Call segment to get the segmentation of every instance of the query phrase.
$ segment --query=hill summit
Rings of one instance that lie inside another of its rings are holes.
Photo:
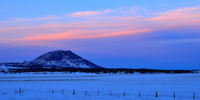
[[[44,54],[33,60],[34,61],[62,61],[73,60],[84,59],[79,56],[73,53],[72,51],[68,50],[67,51],[61,50],[58,50],[54,51],[48,52]]]

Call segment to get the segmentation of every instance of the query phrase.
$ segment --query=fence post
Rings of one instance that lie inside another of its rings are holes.
[[[64,89],[62,89],[62,94],[64,94]]]
[[[141,93],[139,90],[139,98],[141,94]]]
[[[75,95],[75,90],[73,90],[73,95]]]
[[[54,91],[52,88],[52,93],[53,95]]]
[[[156,90],[156,97],[158,97],[158,92]]]
[[[195,91],[193,94],[193,99],[195,99]]]
[[[175,91],[173,97],[175,98]]]
[[[87,95],[87,91],[85,91],[85,95]]]
[[[19,93],[21,93],[21,88],[19,88]]]

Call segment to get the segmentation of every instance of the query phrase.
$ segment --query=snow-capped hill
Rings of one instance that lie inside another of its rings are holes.
[[[79,56],[75,54],[69,50],[65,51],[61,50],[57,50],[55,51],[48,52],[44,54],[33,60],[34,62],[41,61],[66,61],[71,60],[84,59]]]
[[[99,69],[104,67],[101,67],[85,59],[84,59],[81,57],[75,54],[71,51],[69,50],[65,51],[61,50],[58,50],[54,51],[48,52],[40,56],[32,61],[31,60],[31,65],[40,65],[42,67],[55,67],[60,68],[58,67],[62,68],[64,67],[68,68],[66,67],[73,68],[92,68]]]

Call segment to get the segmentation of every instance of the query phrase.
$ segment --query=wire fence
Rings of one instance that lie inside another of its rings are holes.
[[[169,92],[149,91],[129,91],[111,90],[95,90],[97,91],[89,90],[85,90],[67,89],[50,89],[46,90],[38,89],[30,89],[16,88],[14,93],[17,95],[19,94],[28,95],[38,94],[43,95],[56,95],[79,96],[97,96],[102,97],[100,96],[107,97],[121,97],[138,98],[168,98],[173,99],[171,98],[186,99],[200,99],[200,94],[197,92]]]

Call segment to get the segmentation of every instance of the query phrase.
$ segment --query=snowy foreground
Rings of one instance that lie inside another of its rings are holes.
[[[192,74],[131,74],[96,74],[74,73],[49,73],[45,74],[37,73],[39,74],[32,73],[26,74],[28,73],[16,74],[6,74],[0,73],[0,100],[43,100],[81,100],[86,99],[95,100],[99,99],[100,100],[104,99],[105,100],[115,100],[119,99],[126,100],[187,100],[200,99],[200,73]],[[156,90],[158,94],[156,98]],[[174,91],[175,93],[175,99],[174,96]]]

